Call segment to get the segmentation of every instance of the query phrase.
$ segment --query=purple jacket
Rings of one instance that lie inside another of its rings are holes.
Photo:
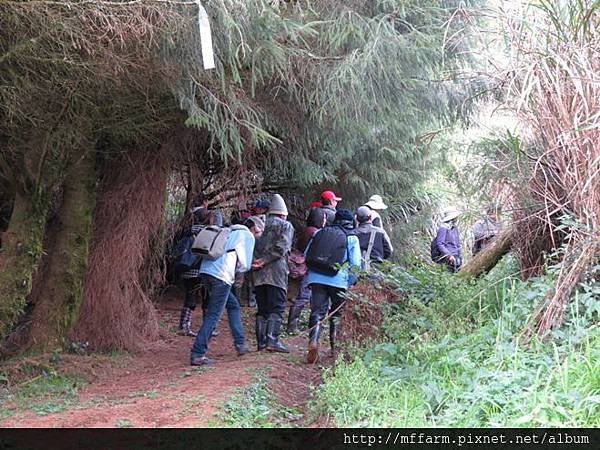
[[[450,255],[455,256],[459,256],[462,260],[462,255],[460,239],[459,233],[456,227],[449,228],[447,225],[443,224],[438,230],[436,240],[438,248],[442,254],[446,256]]]

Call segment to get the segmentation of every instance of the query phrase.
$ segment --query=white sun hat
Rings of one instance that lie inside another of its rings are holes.
[[[365,206],[367,206],[374,210],[383,210],[387,209],[388,206],[384,203],[381,196],[376,194],[372,195],[367,203],[365,203]]]
[[[442,214],[442,222],[447,222],[452,220],[456,218],[461,215],[461,213],[458,209],[454,208],[447,208]]]

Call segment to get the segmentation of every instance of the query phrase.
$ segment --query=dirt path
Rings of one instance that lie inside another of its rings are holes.
[[[303,363],[307,341],[303,336],[284,339],[292,351],[288,355],[253,352],[240,358],[236,356],[226,318],[224,316],[219,324],[220,335],[212,340],[209,355],[218,361],[214,366],[198,368],[189,366],[189,352],[193,338],[178,336],[171,332],[165,333],[164,342],[156,348],[140,354],[121,356],[117,363],[105,361],[97,363],[93,371],[94,379],[76,392],[75,398],[62,412],[40,412],[16,406],[9,417],[0,421],[1,427],[191,427],[222,426],[227,424],[225,404],[233,398],[244,397],[239,394],[261,380],[276,397],[276,403],[297,413],[280,425],[316,426],[306,414],[306,407],[311,395],[311,387],[320,382],[320,368]],[[163,326],[171,331],[177,326],[181,304],[181,294],[173,289],[164,296],[158,306]],[[243,315],[248,343],[255,348],[253,320],[254,308],[243,308]],[[68,364],[81,365],[89,360],[89,356],[71,356]],[[194,325],[198,327],[201,313],[195,312]]]

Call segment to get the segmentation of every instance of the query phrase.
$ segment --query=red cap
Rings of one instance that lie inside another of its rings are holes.
[[[323,193],[322,191],[321,197],[323,201],[329,201],[333,200],[340,201],[343,199],[341,198],[336,196],[336,194],[332,191],[324,191]]]
[[[322,202],[318,201],[313,201],[312,203],[311,201],[310,207],[311,209],[316,208],[322,208],[323,206]]]

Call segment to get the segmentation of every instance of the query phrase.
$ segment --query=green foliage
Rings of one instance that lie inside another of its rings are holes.
[[[266,379],[260,374],[257,382],[245,388],[238,389],[236,394],[228,401],[223,406],[223,413],[219,416],[225,425],[240,428],[272,428],[280,426],[290,426],[289,421],[298,418],[298,412],[288,408],[278,403],[275,396],[269,390]]]
[[[18,386],[2,388],[0,391],[0,410],[4,416],[12,415],[25,410],[32,410],[37,414],[41,416],[63,411],[76,402],[78,398],[78,391],[86,382],[82,379],[77,377],[59,374],[52,370],[47,371],[43,371],[42,374]]]
[[[388,281],[407,294],[406,302],[389,313],[385,323],[386,339],[351,362],[341,362],[326,374],[320,397],[321,407],[333,415],[339,426],[443,426],[476,427],[503,426],[598,426],[600,422],[600,337],[598,331],[598,299],[591,300],[590,291],[598,288],[596,281],[581,290],[569,311],[567,324],[555,333],[553,344],[532,343],[529,348],[520,344],[519,337],[534,307],[552,284],[553,275],[524,282],[514,278],[515,263],[508,259],[480,281],[467,284],[448,273],[433,271],[426,267],[416,267],[408,274],[400,269],[388,276]],[[350,388],[357,385],[365,387],[359,390]]]

